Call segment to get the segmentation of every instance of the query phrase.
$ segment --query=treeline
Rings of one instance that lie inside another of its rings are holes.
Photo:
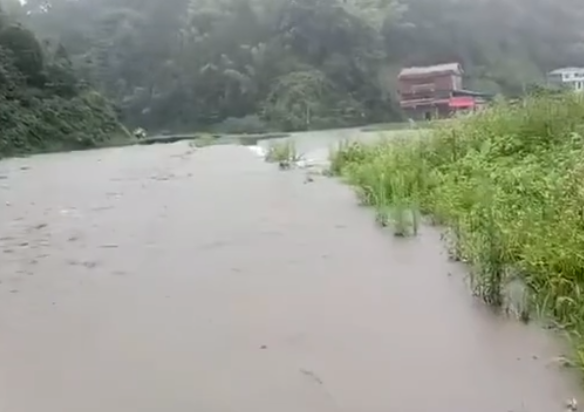
[[[10,8],[4,3],[0,3],[0,157],[40,151],[85,148],[94,146],[124,132],[111,105],[101,95],[85,86],[76,76],[71,61],[62,45],[40,42],[30,30],[24,27],[9,14]]]
[[[584,64],[582,21],[584,3],[568,0],[559,3],[551,0],[165,0],[29,0],[19,9],[22,21],[53,44],[62,44],[69,54],[71,63],[83,78],[115,102],[126,124],[159,131],[165,130],[182,131],[215,127],[229,131],[260,131],[266,128],[293,130],[350,125],[401,119],[394,93],[397,72],[402,65],[460,61],[467,72],[466,87],[490,92],[518,95],[532,84],[541,82],[545,71],[563,65]]]

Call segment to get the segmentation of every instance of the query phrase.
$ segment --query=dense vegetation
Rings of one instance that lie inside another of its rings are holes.
[[[83,86],[75,75],[67,54],[62,46],[53,47],[49,44],[42,45],[31,31],[23,27],[11,18],[5,10],[0,8],[0,157],[37,151],[71,149],[92,147],[124,132],[117,120],[111,106],[101,95]]]
[[[415,234],[418,212],[428,213],[437,222],[451,228],[452,256],[472,264],[474,290],[488,302],[496,306],[504,305],[508,287],[519,279],[524,282],[531,298],[519,301],[518,314],[526,320],[534,313],[554,320],[558,326],[572,333],[577,345],[578,363],[584,368],[584,213],[584,98],[579,95],[532,97],[521,104],[501,103],[491,109],[473,116],[442,123],[421,141],[415,138],[384,140],[372,146],[354,144],[346,145],[333,156],[333,172],[346,176],[349,182],[355,185],[363,201],[376,207],[380,222],[392,226],[398,235]]]
[[[544,71],[564,65],[584,64],[582,22],[584,3],[577,0],[478,0],[80,0],[28,0],[19,12],[23,21],[43,37],[64,45],[74,65],[88,82],[115,102],[129,125],[155,130],[191,131],[219,124],[223,130],[260,131],[268,126],[278,129],[304,129],[400,119],[394,96],[396,73],[402,65],[460,61],[467,71],[466,86],[485,91],[519,95],[529,84],[541,81]]]

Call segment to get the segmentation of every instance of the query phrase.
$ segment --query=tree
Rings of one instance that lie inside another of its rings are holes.
[[[21,14],[10,15],[2,2],[0,8],[0,122],[2,129],[0,136],[0,157],[40,150],[69,149],[91,147],[125,133],[108,101],[94,91],[81,87],[65,48],[58,43],[51,49],[51,43],[40,43],[32,31],[22,26],[15,18]]]
[[[352,124],[400,119],[395,102],[395,75],[401,66],[458,61],[465,67],[467,87],[512,95],[519,93],[529,84],[541,82],[546,71],[558,66],[583,64],[584,34],[580,27],[584,12],[584,2],[567,0],[561,4],[550,0],[167,0],[30,0],[25,4],[26,24],[44,37],[65,45],[72,69],[114,101],[130,125],[158,129],[185,129],[209,128],[230,119],[260,115],[274,127],[299,128]],[[318,93],[312,91],[319,85],[327,85]],[[310,112],[310,122],[305,122],[306,112]]]

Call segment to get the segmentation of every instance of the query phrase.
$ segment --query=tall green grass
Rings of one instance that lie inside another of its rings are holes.
[[[277,141],[273,142],[269,145],[265,160],[268,162],[279,164],[280,169],[290,169],[294,164],[302,159],[302,155],[297,151],[295,143],[291,140],[284,140],[282,141]]]
[[[584,99],[578,95],[533,97],[516,104],[502,102],[485,111],[436,126],[432,133],[418,138],[382,140],[375,144],[347,143],[331,154],[331,171],[346,178],[355,187],[362,202],[376,207],[378,214],[394,216],[390,220],[396,234],[415,234],[418,220],[406,217],[422,213],[437,223],[448,227],[448,240],[453,258],[470,263],[472,270],[471,283],[474,291],[490,304],[499,307],[504,306],[506,288],[519,280],[525,287],[528,298],[523,300],[519,315],[525,320],[534,314],[554,322],[555,326],[569,332],[576,345],[577,363],[584,368]]]

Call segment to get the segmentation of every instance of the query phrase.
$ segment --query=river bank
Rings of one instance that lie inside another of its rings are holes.
[[[582,274],[584,263],[581,252],[584,248],[583,203],[582,179],[584,171],[584,101],[576,96],[530,98],[521,105],[503,103],[480,114],[436,127],[432,135],[419,139],[405,139],[380,142],[374,145],[353,144],[342,147],[333,158],[332,169],[356,187],[361,201],[376,208],[378,221],[391,227],[400,236],[415,234],[419,215],[426,214],[435,222],[451,228],[447,236],[453,259],[468,262],[472,268],[471,282],[474,292],[489,304],[514,312],[526,322],[534,317],[568,334],[574,347],[572,362],[580,369],[584,369],[584,302]],[[507,291],[510,284],[520,284],[518,295],[510,299]]]

